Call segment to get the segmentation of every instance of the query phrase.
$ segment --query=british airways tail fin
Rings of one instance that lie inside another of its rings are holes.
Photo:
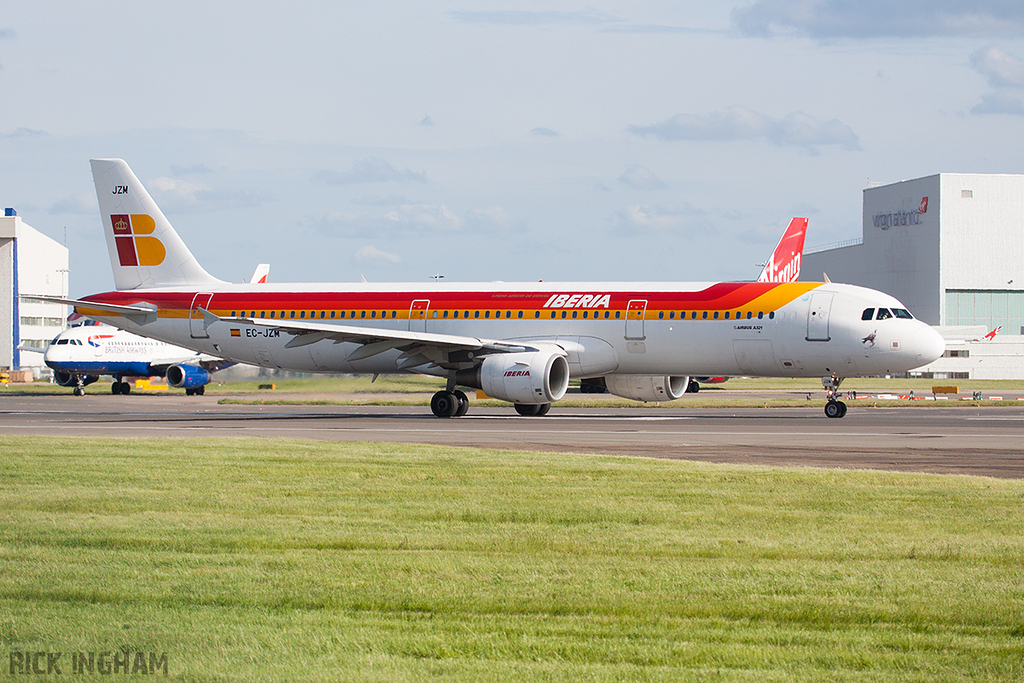
[[[157,206],[142,184],[124,161],[119,159],[92,159],[91,165],[116,288],[120,290],[175,286],[201,287],[225,283],[208,274],[200,265]]]
[[[776,283],[797,281],[800,273],[800,266],[808,222],[808,219],[795,217],[791,221],[784,234],[758,278],[758,282],[771,282]]]

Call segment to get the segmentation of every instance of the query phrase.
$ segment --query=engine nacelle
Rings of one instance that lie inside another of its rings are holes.
[[[678,399],[683,396],[689,383],[689,376],[655,376],[614,374],[603,377],[608,392],[621,397],[644,402],[660,402]]]
[[[166,375],[166,379],[171,386],[178,388],[185,388],[189,389],[203,386],[209,383],[211,378],[208,371],[198,366],[182,364],[170,366],[167,370]]]
[[[74,387],[78,386],[78,375],[65,371],[55,370],[53,374],[54,381],[60,386],[65,387]],[[82,378],[82,385],[86,386],[98,381],[99,377],[94,375],[84,375]]]
[[[562,354],[546,351],[488,355],[478,367],[458,372],[455,380],[460,384],[481,389],[491,397],[518,404],[534,405],[549,404],[562,398],[567,390],[570,372],[567,360]]]

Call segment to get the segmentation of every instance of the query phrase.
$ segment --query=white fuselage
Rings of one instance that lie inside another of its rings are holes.
[[[573,377],[595,377],[613,374],[658,375],[729,375],[801,377],[873,375],[904,372],[925,364],[943,354],[943,340],[930,326],[909,317],[864,318],[866,309],[904,310],[895,298],[873,290],[843,284],[782,284],[775,287],[800,289],[758,290],[735,305],[711,307],[693,304],[705,292],[728,285],[739,291],[759,283],[500,283],[484,285],[444,285],[414,289],[406,285],[222,285],[200,292],[156,288],[97,295],[95,299],[115,303],[153,302],[160,309],[157,318],[140,324],[102,311],[81,311],[160,340],[235,361],[304,372],[386,373],[407,370],[437,374],[431,363],[401,365],[411,350],[394,348],[360,359],[349,360],[362,344],[323,337],[295,344],[296,336],[274,326],[275,320],[352,328],[392,330],[553,345],[564,350]],[[202,309],[218,317],[204,320]]]

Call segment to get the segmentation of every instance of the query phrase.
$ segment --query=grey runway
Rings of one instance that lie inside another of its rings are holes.
[[[18,435],[181,437],[250,437],[353,441],[400,442],[519,450],[609,454],[728,463],[870,469],[1024,478],[1024,407],[933,407],[877,408],[853,405],[845,419],[828,420],[817,402],[805,408],[555,408],[544,418],[520,418],[509,408],[473,407],[465,418],[435,419],[426,406],[392,407],[387,406],[218,404],[216,397],[90,395],[83,397],[61,396],[5,396],[0,399],[0,434]]]

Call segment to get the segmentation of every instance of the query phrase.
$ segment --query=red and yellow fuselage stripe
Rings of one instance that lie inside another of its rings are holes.
[[[221,317],[235,316],[280,317],[299,317],[331,318],[330,312],[345,313],[345,320],[366,311],[386,312],[386,318],[402,319],[422,317],[428,311],[460,311],[460,317],[480,311],[524,313],[523,317],[534,318],[536,312],[572,309],[611,313],[610,317],[625,318],[629,311],[632,318],[657,319],[672,312],[676,315],[697,313],[696,319],[703,319],[703,312],[771,313],[818,287],[821,283],[717,283],[697,291],[603,291],[597,282],[593,289],[570,289],[470,291],[439,290],[423,291],[272,291],[264,284],[249,290],[214,292],[211,300],[207,291],[198,296],[195,291],[122,291],[93,295],[85,299],[101,303],[129,305],[145,302],[157,305],[160,319],[183,319],[201,317],[194,306],[201,306]],[[76,309],[82,315],[103,317],[111,314],[80,304]],[[638,306],[629,302],[647,302]]]

